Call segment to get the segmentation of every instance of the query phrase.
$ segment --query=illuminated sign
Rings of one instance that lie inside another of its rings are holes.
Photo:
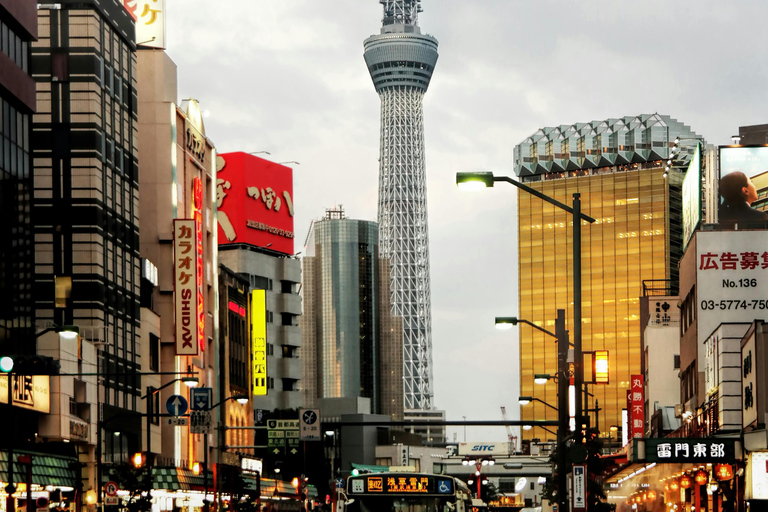
[[[122,0],[123,6],[129,13],[135,22],[136,32],[136,44],[140,46],[165,49],[165,0]]]
[[[252,369],[252,394],[255,396],[262,396],[267,395],[267,364],[266,357],[267,343],[266,339],[267,335],[266,328],[266,290],[253,290],[251,293],[251,347]]]
[[[731,438],[648,438],[634,441],[632,462],[667,463],[707,463],[730,462],[737,460],[735,443],[737,439]]]
[[[12,402],[14,406],[39,412],[46,413],[50,413],[50,389],[48,376],[35,375],[35,376],[13,374]],[[7,404],[8,394],[8,376],[4,375],[0,377],[0,403]]]
[[[714,475],[717,480],[722,481],[731,480],[734,475],[733,470],[733,466],[730,464],[718,464],[714,466]]]
[[[700,221],[702,208],[701,205],[701,145],[698,144],[686,172],[682,185],[683,227],[683,249],[685,249]]]
[[[594,374],[594,380],[596,384],[609,384],[609,351],[605,350],[598,350],[594,352],[594,357],[593,362],[594,366],[593,370]]]
[[[204,287],[203,278],[204,274],[203,255],[203,238],[202,215],[203,189],[202,180],[196,176],[193,180],[193,202],[194,212],[196,260],[196,282],[197,304],[197,320],[198,326],[197,341],[201,351],[205,351],[205,319],[204,296]]]
[[[349,493],[354,494],[429,494],[440,495],[451,494],[455,492],[453,479],[432,475],[401,473],[397,474],[388,474],[353,477],[349,478],[348,487]]]
[[[257,459],[246,457],[241,458],[241,468],[244,472],[257,473],[261,474],[263,470],[263,463],[261,459]]]
[[[196,229],[195,220],[175,219],[174,226],[175,312],[176,334],[176,355],[198,355],[198,341],[197,301],[198,301],[196,252],[195,233]]]
[[[245,314],[246,312],[244,307],[239,305],[235,302],[230,300],[228,303],[228,309],[233,312],[244,318],[245,318]]]
[[[644,435],[644,394],[643,375],[631,375],[631,382],[630,395],[631,401],[631,414],[632,422],[630,426],[631,438],[642,438]]]
[[[267,247],[271,250],[290,255],[294,253],[294,215],[292,169],[242,152],[220,154],[217,160],[217,195],[218,238],[219,244],[238,243],[261,247]]]

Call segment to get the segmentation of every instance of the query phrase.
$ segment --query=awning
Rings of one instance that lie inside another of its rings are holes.
[[[21,450],[19,451],[14,450],[14,457],[13,474],[15,482],[26,482],[27,464],[19,462],[19,457],[26,456],[32,456],[32,483],[42,486],[67,487],[76,488],[77,478],[76,470],[78,462],[76,458]],[[0,481],[8,483],[8,452],[3,450],[0,454]]]

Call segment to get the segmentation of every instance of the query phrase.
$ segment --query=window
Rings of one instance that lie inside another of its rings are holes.
[[[281,293],[288,294],[293,294],[294,292],[294,283],[293,283],[289,281],[281,281]]]
[[[160,338],[151,332],[149,335],[149,369],[152,371],[159,371],[160,343]]]
[[[674,357],[674,369],[680,369],[680,356],[679,354],[675,354]]]

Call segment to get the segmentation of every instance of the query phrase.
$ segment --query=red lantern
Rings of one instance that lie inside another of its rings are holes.
[[[679,489],[679,484],[677,480],[672,480],[669,485],[669,489],[672,491],[678,491]]]
[[[691,475],[685,474],[680,479],[680,485],[683,489],[687,489],[691,487],[692,487],[693,482],[690,476]]]
[[[648,499],[654,500],[656,497],[656,492],[652,490],[647,493]]]
[[[708,481],[708,476],[707,472],[701,469],[696,472],[695,476],[695,480],[696,484],[701,485],[706,485]]]
[[[714,466],[715,478],[720,481],[724,481],[732,479],[734,475],[733,472],[733,467],[729,464],[718,464]]]

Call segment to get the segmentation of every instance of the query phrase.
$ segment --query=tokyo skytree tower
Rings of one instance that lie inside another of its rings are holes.
[[[433,390],[429,254],[423,118],[423,97],[428,87],[438,56],[436,38],[421,33],[417,17],[421,10],[421,0],[379,0],[384,10],[382,33],[370,37],[364,41],[364,58],[381,101],[380,156],[378,212],[380,255],[389,258],[391,267],[390,289],[393,314],[403,317],[404,409],[427,410],[432,409]]]

